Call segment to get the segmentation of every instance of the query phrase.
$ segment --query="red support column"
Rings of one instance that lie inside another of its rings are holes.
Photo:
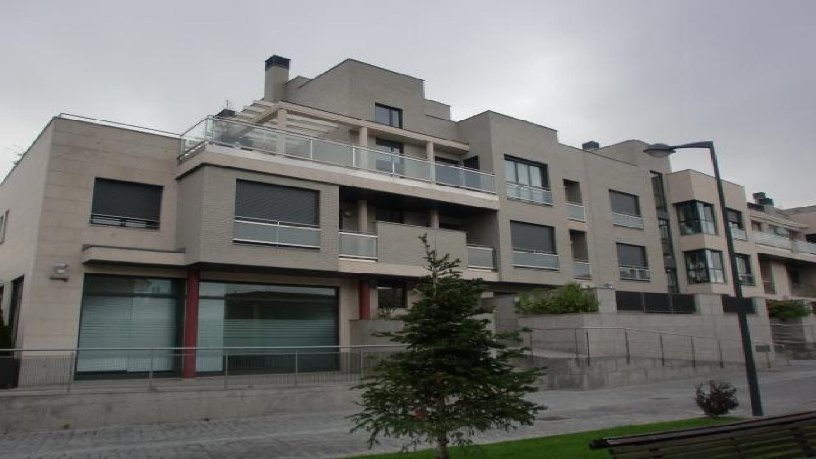
[[[370,319],[371,312],[370,309],[370,296],[369,281],[365,279],[361,279],[358,283],[358,294],[359,316],[359,320],[366,320]]]
[[[199,294],[200,272],[196,269],[190,268],[188,271],[186,289],[186,300],[185,305],[183,347],[188,348],[195,348],[197,344],[198,321],[199,305]],[[196,373],[196,353],[195,349],[185,349],[182,353],[182,374],[183,378],[194,378]]]

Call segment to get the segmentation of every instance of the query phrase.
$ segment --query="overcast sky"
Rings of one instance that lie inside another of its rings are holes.
[[[71,1],[1,0],[0,9],[0,174],[4,176],[17,152],[25,150],[53,115],[66,112],[179,132],[223,107],[227,99],[238,109],[263,95],[263,61],[273,53],[292,58],[291,74],[312,77],[349,56],[426,80],[426,96],[452,105],[455,120],[490,109],[557,129],[562,143],[578,146],[590,138],[604,145],[635,138],[651,142],[715,141],[724,178],[746,185],[748,193],[765,190],[783,208],[815,204],[816,135],[816,1],[613,1],[360,1],[128,1]],[[687,150],[673,159],[674,170],[693,168],[711,173],[706,152]]]

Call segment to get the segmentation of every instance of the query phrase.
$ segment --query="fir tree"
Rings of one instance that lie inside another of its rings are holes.
[[[379,334],[406,346],[404,351],[398,352],[379,362],[370,376],[357,388],[362,390],[362,411],[351,417],[354,424],[352,431],[363,430],[369,432],[368,447],[376,443],[379,436],[405,439],[404,449],[426,443],[435,444],[437,459],[449,459],[449,445],[467,445],[473,433],[492,429],[510,430],[518,425],[531,425],[536,413],[545,408],[524,399],[524,395],[536,390],[532,384],[540,374],[539,370],[518,370],[511,362],[522,356],[522,349],[509,348],[504,343],[510,340],[518,341],[518,334],[495,334],[488,329],[489,320],[477,316],[491,311],[478,305],[484,287],[480,280],[462,280],[458,260],[451,260],[449,255],[439,256],[422,236],[421,240],[425,247],[428,275],[422,279],[418,287],[421,297],[402,318],[405,327],[399,332]]]

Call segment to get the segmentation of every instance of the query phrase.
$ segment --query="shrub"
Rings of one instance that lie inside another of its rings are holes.
[[[706,383],[701,383],[696,386],[695,400],[697,404],[708,417],[715,418],[726,414],[731,410],[737,407],[739,404],[736,394],[737,389],[733,387],[730,383],[711,380],[707,382],[708,390],[704,389]]]
[[[545,290],[539,289],[521,293],[517,307],[518,311],[525,314],[556,314],[579,313],[589,313],[598,311],[598,302],[593,292],[575,283],[570,283],[555,289]]]
[[[780,301],[768,300],[767,306],[769,317],[784,321],[786,321],[807,316],[810,314],[810,310],[802,300],[788,300]]]

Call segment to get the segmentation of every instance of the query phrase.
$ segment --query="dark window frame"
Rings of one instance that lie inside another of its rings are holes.
[[[557,255],[557,243],[555,231],[555,227],[547,225],[542,225],[519,221],[511,221],[511,246],[512,250],[534,253],[543,253]],[[519,225],[515,227],[520,229],[532,227],[542,231],[549,232],[549,244],[544,244],[544,246],[550,245],[549,251],[547,248],[520,246],[525,243],[513,237],[514,230],[513,231],[514,225]]]
[[[403,109],[379,103],[375,103],[374,112],[374,121],[381,124],[399,128],[403,128]],[[387,122],[379,117],[378,115],[384,112],[387,116]]]
[[[697,250],[684,252],[684,259],[686,266],[687,279],[689,284],[703,284],[707,283],[718,284],[727,284],[725,262],[722,251],[708,249],[701,249]],[[717,257],[719,260],[719,267],[716,266]]]
[[[548,164],[524,159],[508,155],[504,155],[505,176],[505,182],[517,185],[545,189],[550,190]],[[520,165],[527,166],[527,183],[518,180],[519,176]],[[540,172],[539,180],[542,185],[533,185],[533,180],[532,167],[536,167]],[[512,178],[507,176],[508,163],[513,163],[514,175]]]
[[[703,201],[692,200],[674,204],[677,215],[679,229],[681,236],[697,234],[701,234],[718,235],[717,219],[714,205]]]
[[[736,266],[741,285],[755,285],[755,280],[753,274],[751,259],[750,255],[737,253],[735,255]]]
[[[632,216],[642,218],[642,209],[640,204],[640,200],[638,195],[611,189],[609,189],[610,207],[612,212],[624,215]],[[624,198],[633,198],[634,200],[635,213],[628,212],[616,207],[616,201],[612,196],[618,195]]]
[[[100,177],[95,177],[93,190],[89,223],[93,225],[122,227],[126,228],[156,230],[160,229],[160,221],[162,209],[162,203],[164,192],[164,187],[159,185]],[[156,199],[155,206],[149,210],[141,209],[142,215],[113,215],[114,212],[123,214],[132,213],[133,209],[119,211],[101,212],[100,207],[106,207],[112,203],[103,201],[114,196],[122,197],[122,189],[113,192],[109,190],[104,190],[106,185],[116,187],[133,187],[134,190],[140,188],[142,193],[154,194],[151,198]]]
[[[379,279],[376,286],[378,305],[379,310],[383,302],[380,297],[380,292],[386,290],[390,290],[396,299],[395,303],[399,303],[390,310],[399,309],[408,309],[407,294],[408,289],[406,280],[383,279]]]
[[[295,226],[299,226],[315,228],[319,228],[321,220],[320,211],[320,191],[314,189],[275,184],[250,180],[239,179],[238,178],[235,183],[234,219],[264,223],[283,223]],[[247,184],[247,186],[253,186],[265,188],[270,190],[279,189],[283,189],[295,191],[308,192],[314,199],[313,219],[308,222],[304,221],[291,221],[279,217],[272,219],[255,215],[243,215],[239,214],[241,188],[241,184]]]
[[[727,222],[729,227],[731,228],[735,227],[740,230],[745,230],[744,221],[742,212],[731,208],[726,208]]]
[[[616,245],[616,251],[618,262],[618,267],[627,267],[636,268],[649,269],[649,263],[647,249],[646,247],[640,245],[617,242]],[[621,247],[628,247],[637,248],[641,250],[642,256],[642,264],[625,264],[621,262]]]

